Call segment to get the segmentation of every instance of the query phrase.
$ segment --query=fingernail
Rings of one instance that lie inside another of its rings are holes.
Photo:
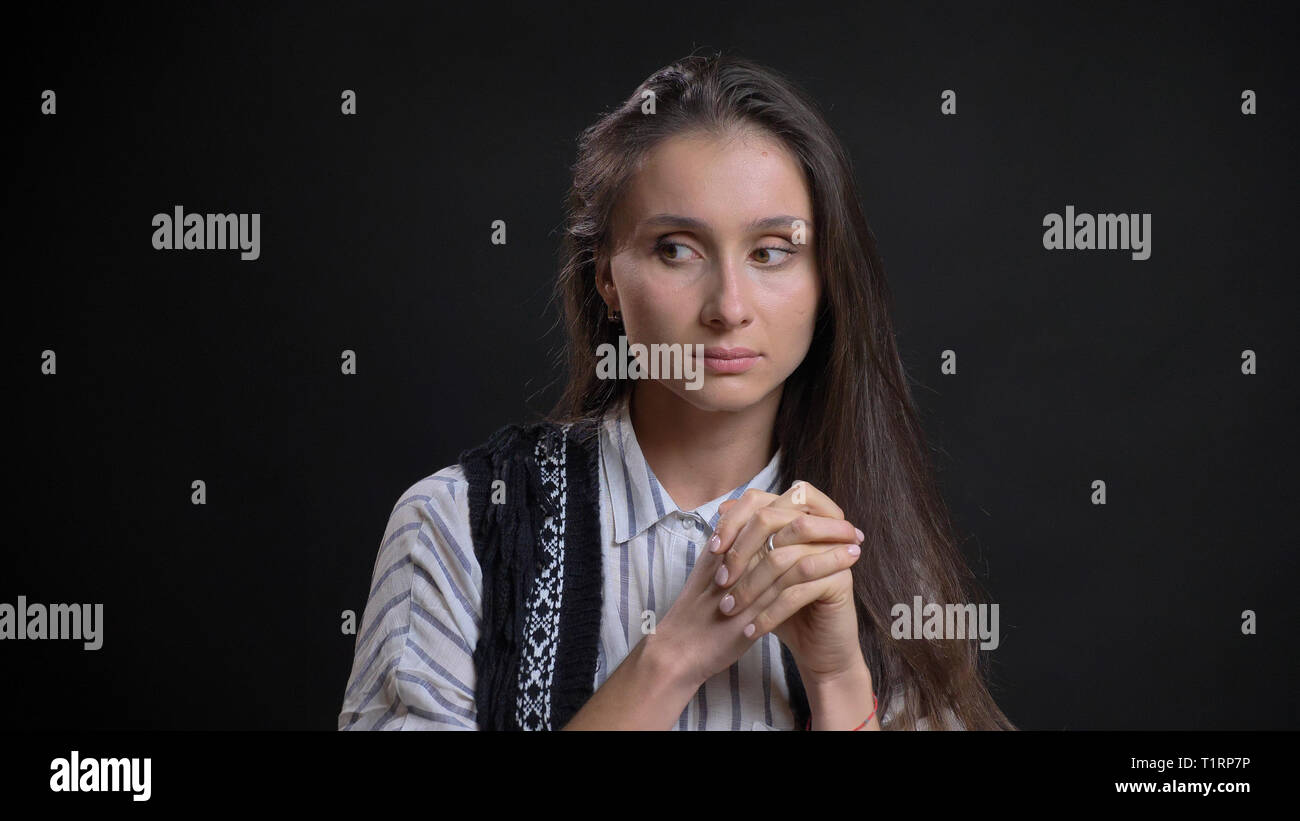
[[[716,554],[719,551],[721,544],[720,536],[715,532],[709,539],[707,543],[709,551]]]
[[[715,575],[715,583],[720,586],[725,585],[728,577],[728,571],[725,564],[720,566]]]
[[[729,594],[722,598],[720,605],[720,609],[725,613],[730,613],[733,608],[735,603],[733,595]]]
[[[848,548],[847,551],[851,556],[857,556],[860,554],[861,550],[859,546],[853,545]]]
[[[855,527],[855,531],[859,542],[863,541],[865,538],[865,534],[859,529]]]
[[[752,637],[756,629],[754,624],[751,623],[744,628],[744,634],[747,638]]]

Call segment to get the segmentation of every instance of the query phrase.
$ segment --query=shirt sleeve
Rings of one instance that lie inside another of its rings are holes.
[[[338,721],[338,730],[476,730],[475,671],[472,658],[480,627],[482,575],[471,543],[466,480],[460,464],[447,467],[414,484],[400,497],[391,514],[378,554],[356,643],[353,664]]]

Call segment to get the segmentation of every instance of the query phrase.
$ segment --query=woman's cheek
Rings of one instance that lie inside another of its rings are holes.
[[[810,337],[820,296],[820,287],[815,271],[808,271],[798,291],[791,295],[790,304],[792,306],[790,311],[792,318],[796,319],[799,325],[806,328]]]
[[[638,294],[633,301],[627,314],[634,317],[634,325],[627,326],[629,342],[656,343],[681,342],[675,337],[678,331],[676,323],[682,312],[673,310],[675,304],[664,297],[657,297],[653,294]]]
[[[769,289],[764,295],[762,300],[763,308],[768,315],[778,318],[778,325],[787,329],[796,329],[810,322],[814,314],[818,299],[815,284],[800,284]]]
[[[774,271],[762,280],[765,290],[785,300],[797,300],[802,303],[810,297],[816,298],[819,283],[815,268],[812,264],[804,263],[780,272]]]
[[[769,304],[765,312],[768,323],[775,336],[789,341],[783,352],[790,360],[785,363],[791,371],[801,362],[810,346],[815,328],[816,309],[819,297],[815,281],[805,283],[776,296]]]
[[[644,266],[633,259],[623,259],[618,267],[615,282],[619,296],[620,310],[623,318],[621,332],[628,336],[631,342],[634,329],[637,336],[641,336],[651,330],[655,322],[656,299],[653,290],[648,284],[650,280]]]

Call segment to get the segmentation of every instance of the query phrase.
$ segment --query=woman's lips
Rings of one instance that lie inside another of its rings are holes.
[[[752,368],[762,356],[748,349],[706,349],[704,357],[705,367],[712,372],[724,374],[731,374],[742,373]]]
[[[761,357],[755,356],[725,359],[710,357],[704,358],[706,368],[715,372],[729,374],[742,373],[753,367]]]

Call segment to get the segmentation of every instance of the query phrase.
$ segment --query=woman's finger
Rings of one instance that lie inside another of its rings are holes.
[[[727,614],[743,612],[773,586],[780,590],[780,578],[787,585],[808,581],[821,575],[840,572],[845,566],[835,552],[851,556],[850,545],[862,553],[862,548],[853,542],[828,544],[790,544],[758,557],[740,579],[727,592],[719,602],[718,609]],[[814,556],[824,556],[823,559],[810,559]]]
[[[750,608],[759,610],[742,631],[748,640],[755,641],[775,629],[801,609],[834,589],[838,582],[836,578],[843,569],[812,580],[783,587],[765,605],[762,599]],[[835,550],[820,554],[829,556],[839,554],[842,561],[848,551]],[[776,584],[768,591],[776,591]]]
[[[769,504],[779,497],[774,494],[769,493],[750,487],[738,499],[725,501],[722,505],[730,505],[717,522],[714,533],[708,542],[709,552],[721,553],[731,547],[732,542],[739,531],[747,522],[754,511]]]
[[[851,566],[861,552],[860,545],[852,543],[832,544],[798,544],[780,547],[758,559],[720,601],[719,608],[722,613],[730,615],[744,612],[771,591],[768,601],[773,598],[785,587],[832,574]]]
[[[748,572],[754,558],[766,552],[766,542],[771,535],[773,547],[791,544],[807,544],[824,541],[837,542],[861,541],[858,530],[849,522],[839,519],[805,513],[795,508],[779,507],[774,503],[756,511],[735,537],[732,547],[724,556],[725,575],[720,567],[716,572],[716,582],[724,588]]]
[[[710,538],[708,545],[710,552],[720,553],[731,548],[735,537],[756,509],[771,505],[839,519],[844,519],[844,512],[824,494],[809,483],[796,480],[785,493],[780,496],[753,488],[748,489],[740,498],[723,502],[719,507],[720,515],[714,534],[718,539]]]
[[[763,545],[769,535],[773,534],[795,519],[806,515],[800,511],[773,507],[769,505],[754,511],[736,534],[731,546],[722,556],[723,563],[716,572],[715,582],[721,587],[725,587],[739,579],[750,567],[751,561]]]
[[[796,480],[786,492],[782,494],[779,500],[771,503],[780,507],[805,508],[814,513],[825,516],[843,519],[845,515],[842,509],[820,490],[808,482],[801,480]]]

